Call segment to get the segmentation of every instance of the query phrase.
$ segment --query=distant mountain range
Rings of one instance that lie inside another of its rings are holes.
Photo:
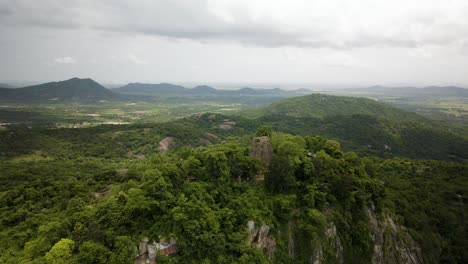
[[[236,90],[219,90],[214,88],[210,86],[204,85],[198,86],[191,89],[183,86],[166,83],[155,84],[137,83],[131,83],[122,87],[111,89],[113,91],[124,94],[139,94],[156,95],[164,93],[179,94],[207,95],[251,95],[274,94],[279,94],[299,92],[304,92],[304,89],[300,90],[288,91],[277,88],[269,89],[256,89],[248,87],[243,88]],[[306,93],[311,91],[305,90]]]
[[[411,87],[395,87],[375,86],[365,88],[351,89],[354,91],[359,91],[368,93],[385,94],[399,95],[406,96],[416,96],[420,95],[431,96],[447,96],[468,97],[468,89],[463,88],[455,86],[430,86],[421,88]]]
[[[0,83],[0,88],[17,88],[17,86],[9,85],[11,84]]]
[[[89,102],[121,100],[145,101],[180,98],[204,98],[208,100],[212,100],[219,99],[232,102],[269,103],[287,97],[309,94],[313,91],[307,89],[285,90],[279,88],[265,89],[257,89],[246,87],[236,90],[224,90],[216,89],[210,86],[203,85],[192,88],[187,88],[183,86],[166,83],[155,84],[141,83],[130,83],[121,87],[112,89],[108,89],[91,79],[85,79],[73,78],[65,81],[53,82],[19,88],[15,88],[8,85],[0,85],[0,102],[33,102],[76,101]],[[439,87],[433,86],[422,88],[407,87],[395,88],[380,86],[368,87],[370,88],[352,89],[352,91],[357,91],[364,92],[368,94],[389,94],[399,96],[419,96],[423,95],[468,97],[468,89],[453,86],[443,87]]]
[[[242,101],[244,96],[254,97],[258,95],[272,95],[267,99],[259,97],[258,101],[264,101],[268,103],[280,99],[282,95],[288,94],[289,96],[310,93],[310,91],[302,89],[303,90],[286,91],[278,88],[270,89],[256,89],[247,87],[237,90],[219,90],[209,86],[203,85],[195,87],[191,89],[183,86],[166,83],[155,84],[137,83],[130,83],[121,87],[112,89],[108,89],[91,79],[85,79],[73,78],[65,81],[53,82],[13,89],[9,86],[5,87],[0,86],[0,102],[65,102],[69,101],[90,102],[123,100],[140,101],[148,101],[160,99],[177,98],[198,98],[203,97],[212,99],[214,98],[227,100]]]

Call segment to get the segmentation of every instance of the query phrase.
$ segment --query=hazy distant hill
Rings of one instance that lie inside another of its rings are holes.
[[[445,128],[433,123],[429,119],[414,113],[393,107],[387,104],[364,98],[334,96],[317,94],[284,99],[262,108],[246,112],[242,115],[253,118],[260,124],[270,124],[275,130],[305,135],[311,135],[318,134],[339,139],[349,149],[353,149],[367,154],[388,155],[398,155],[418,158],[457,159],[468,159],[468,142],[450,132]]]
[[[119,93],[128,94],[143,94],[154,95],[154,96],[167,94],[176,95],[211,95],[215,94],[217,95],[232,96],[253,95],[276,94],[280,94],[287,93],[287,91],[278,88],[270,89],[256,89],[248,87],[236,90],[224,90],[216,89],[210,86],[205,85],[201,85],[191,89],[183,86],[166,83],[155,84],[135,83],[131,83],[122,87],[113,89],[112,90]]]
[[[166,83],[155,84],[139,83],[130,83],[118,88],[108,89],[96,82],[90,79],[84,79],[75,78],[65,81],[53,82],[13,89],[0,86],[0,101],[5,102],[43,102],[66,101],[90,101],[113,100],[150,101],[179,102],[188,102],[192,100],[204,100],[221,101],[229,103],[260,104],[270,103],[284,98],[305,93],[302,91],[286,91],[278,88],[270,89],[256,89],[248,87],[236,90],[221,90],[205,85],[201,85],[191,89],[183,86]]]
[[[190,90],[193,92],[198,93],[217,93],[220,91],[210,86],[204,85],[199,85],[201,86],[197,86]]]
[[[148,94],[169,93],[178,93],[185,92],[189,89],[182,86],[165,83],[156,84],[136,83],[130,83],[126,85],[119,88],[117,88],[111,90],[119,93],[132,94]]]
[[[118,99],[119,95],[107,89],[98,83],[91,79],[85,79],[74,78],[64,81],[54,82],[14,89],[0,89],[0,101],[19,102],[43,102],[66,101],[90,101],[111,100]]]
[[[8,84],[4,83],[0,83],[0,88],[16,88],[18,87]]]
[[[431,86],[422,88],[408,87],[394,87],[376,86],[372,86],[374,87],[355,89],[351,89],[354,91],[360,91],[368,93],[386,94],[393,95],[419,96],[447,96],[468,97],[468,89],[463,88],[454,86]]]

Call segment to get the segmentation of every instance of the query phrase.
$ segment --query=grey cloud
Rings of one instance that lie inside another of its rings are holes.
[[[205,0],[191,1],[176,0],[142,1],[106,0],[102,1],[82,0],[67,1],[51,0],[34,1],[30,0],[0,2],[0,18],[3,22],[3,26],[16,27],[32,27],[61,28],[68,29],[85,28],[89,30],[108,31],[204,41],[226,41],[237,42],[248,45],[255,45],[271,47],[286,46],[309,47],[329,47],[337,49],[347,49],[356,47],[379,46],[392,46],[415,47],[428,44],[443,45],[468,38],[468,17],[463,15],[468,13],[468,5],[460,1],[452,1],[453,9],[441,10],[434,8],[426,9],[425,3],[442,3],[446,1],[400,0],[392,1],[394,6],[406,11],[392,17],[392,10],[369,10],[363,13],[342,11],[348,1],[335,1],[337,6],[319,5],[312,1],[310,6],[304,6],[304,13],[299,7],[291,11],[302,13],[298,15],[302,20],[296,19],[293,14],[285,19],[281,14],[277,14],[271,7],[277,4],[279,9],[286,2],[282,0],[265,2],[260,0],[242,1]],[[413,6],[406,3],[421,3],[421,10],[412,10]],[[373,7],[372,1],[363,1],[362,5]],[[290,1],[293,7],[295,1]],[[262,6],[266,3],[271,6]]]

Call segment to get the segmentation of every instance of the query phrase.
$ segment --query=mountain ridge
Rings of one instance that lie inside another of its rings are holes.
[[[388,104],[365,98],[336,96],[316,94],[284,99],[258,109],[242,111],[241,116],[250,118],[259,124],[268,124],[278,131],[302,135],[321,135],[340,140],[346,149],[353,150],[368,155],[376,155],[385,157],[394,155],[415,158],[426,158],[464,160],[468,160],[468,141],[454,134],[442,126],[425,117],[412,112],[394,107]]]
[[[90,78],[85,78],[81,79],[76,77],[64,81],[52,82],[12,89],[0,89],[0,100],[5,101],[23,101],[27,102],[44,101],[90,101],[113,100],[119,99],[119,95],[111,91]]]

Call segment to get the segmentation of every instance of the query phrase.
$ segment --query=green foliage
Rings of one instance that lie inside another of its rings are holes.
[[[72,258],[72,253],[75,247],[75,243],[72,240],[68,239],[62,239],[56,243],[45,256],[46,262],[49,264],[62,264],[69,263]]]
[[[262,125],[257,128],[256,136],[259,137],[264,136],[271,137],[273,132],[271,127],[270,126]]]
[[[133,243],[134,243],[129,237],[125,236],[117,236],[115,240],[115,244],[113,248],[112,247],[112,252],[109,261],[109,263],[118,264],[126,264],[131,262],[134,260]]]
[[[294,189],[295,185],[296,185],[294,175],[294,168],[290,165],[289,160],[285,157],[274,155],[272,159],[270,168],[267,174],[266,173],[265,184],[266,188],[273,193],[281,193],[288,192]]]
[[[102,264],[109,263],[110,250],[103,245],[92,241],[86,241],[80,246],[79,251],[80,252],[77,257],[77,261],[78,263],[89,264]]]
[[[447,162],[426,160],[412,160],[396,158],[387,160],[374,160],[378,176],[385,184],[386,197],[383,201],[386,207],[397,213],[404,225],[412,230],[412,235],[420,244],[427,254],[429,262],[460,263],[465,263],[468,259],[466,247],[468,243],[466,234],[467,230],[465,217],[468,212],[466,205],[466,201],[468,186],[468,163]]]
[[[367,209],[373,207],[376,212],[394,215],[397,224],[404,224],[431,262],[464,263],[466,259],[466,208],[462,205],[467,194],[466,178],[468,169],[464,163],[423,160],[362,158],[355,153],[342,151],[340,143],[320,136],[304,137],[272,132],[273,157],[269,169],[262,168],[258,160],[249,156],[249,148],[254,132],[247,138],[230,140],[226,143],[194,148],[182,147],[171,150],[163,155],[152,153],[142,142],[146,140],[157,143],[166,130],[154,127],[152,132],[145,132],[143,127],[134,127],[136,131],[115,135],[116,141],[104,141],[104,137],[120,131],[102,127],[88,130],[64,131],[33,131],[17,132],[15,142],[30,135],[41,138],[35,145],[39,151],[26,157],[11,153],[12,157],[4,156],[0,168],[0,263],[44,263],[131,263],[134,259],[134,247],[143,236],[157,241],[159,237],[175,237],[180,251],[175,257],[157,259],[162,263],[308,263],[320,244],[327,260],[333,261],[333,247],[325,234],[333,222],[344,250],[345,263],[369,263],[373,253],[373,243],[370,238]],[[251,219],[258,225],[267,224],[271,227],[268,236],[275,239],[277,247],[273,259],[269,261],[263,249],[247,245],[247,223]],[[144,161],[125,155],[126,151],[135,147],[147,150]],[[254,178],[262,169],[265,173],[265,183],[255,182]],[[202,118],[198,120],[203,126],[212,127],[212,122]],[[294,239],[294,257],[289,251],[289,242]],[[95,132],[99,139],[84,139]],[[59,135],[60,141],[49,140]],[[188,132],[170,131],[181,135]],[[192,134],[204,133],[195,129]],[[127,147],[115,143],[126,142]]]

